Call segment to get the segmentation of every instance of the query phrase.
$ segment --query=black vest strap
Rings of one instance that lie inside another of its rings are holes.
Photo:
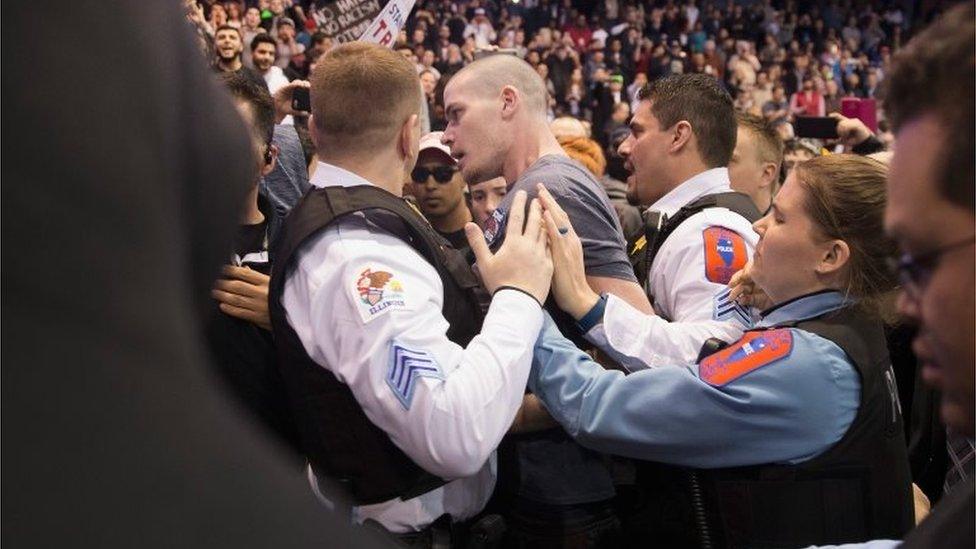
[[[631,258],[638,280],[643,286],[646,281],[653,261],[663,244],[680,225],[694,215],[708,208],[726,208],[746,219],[751,223],[759,219],[761,215],[752,200],[746,194],[731,191],[722,193],[707,195],[687,204],[670,217],[655,211],[649,210],[644,213],[644,228],[645,244],[642,250],[636,250]]]
[[[288,216],[278,243],[270,287],[269,306],[280,357],[279,364],[289,395],[289,400],[302,436],[303,448],[316,473],[344,485],[357,505],[377,503],[395,498],[410,499],[445,484],[443,480],[424,471],[392,443],[385,433],[369,421],[348,388],[309,357],[297,335],[288,323],[281,301],[286,275],[296,252],[310,238],[340,218],[359,213],[370,223],[404,240],[436,268],[444,289],[443,314],[449,323],[448,338],[464,346],[480,331],[481,319],[473,291],[479,283],[460,255],[404,200],[378,188],[370,186],[331,187],[311,189]]]

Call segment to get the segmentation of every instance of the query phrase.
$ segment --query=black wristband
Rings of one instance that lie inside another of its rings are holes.
[[[870,135],[869,137],[857,145],[851,148],[851,152],[855,154],[864,156],[885,150],[884,144],[874,135]]]
[[[504,285],[499,287],[493,292],[492,297],[498,292],[502,290],[507,289],[514,290],[524,294],[532,298],[535,302],[539,304],[540,308],[543,307],[542,303],[534,296],[530,293],[523,289],[513,286]]]

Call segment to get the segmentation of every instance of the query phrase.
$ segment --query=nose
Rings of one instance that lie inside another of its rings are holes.
[[[618,154],[624,158],[629,158],[632,148],[633,135],[631,133],[618,147]]]
[[[917,322],[919,310],[917,298],[908,288],[903,288],[898,293],[896,303],[897,310],[899,314],[907,319]]]
[[[770,214],[768,214],[753,223],[752,227],[755,232],[761,236],[763,235],[765,231],[768,224],[768,219]]]
[[[450,147],[454,141],[453,130],[449,124],[448,124],[441,136],[441,144]]]

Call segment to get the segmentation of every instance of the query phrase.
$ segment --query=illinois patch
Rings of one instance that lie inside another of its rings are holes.
[[[708,227],[703,232],[705,258],[705,274],[708,281],[727,285],[733,274],[742,269],[748,261],[747,249],[744,239],[736,232],[723,227]]]
[[[380,268],[366,267],[356,276],[353,285],[354,300],[364,323],[369,322],[382,315],[396,309],[407,309],[406,297],[403,286],[392,271]]]
[[[505,218],[505,214],[503,210],[499,208],[494,211],[485,221],[484,233],[486,241],[489,246],[493,246],[497,238],[504,226]]]
[[[764,366],[774,363],[790,355],[793,347],[793,337],[790,329],[784,328],[746,333],[737,343],[706,358],[699,365],[699,378],[713,386],[722,386]]]
[[[444,375],[433,357],[425,351],[409,349],[394,341],[391,347],[391,356],[386,381],[389,386],[405,410],[409,410],[417,383],[417,377],[429,377],[439,379],[444,379]]]

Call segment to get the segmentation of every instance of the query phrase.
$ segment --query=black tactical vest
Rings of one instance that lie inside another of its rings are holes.
[[[756,221],[762,216],[753,202],[747,195],[737,192],[725,192],[705,196],[695,200],[681,208],[671,217],[650,210],[644,211],[644,239],[639,239],[629,257],[640,286],[645,286],[653,261],[664,242],[681,224],[692,216],[706,209],[715,207],[726,208],[746,219],[751,223]]]
[[[424,471],[392,443],[388,435],[369,421],[348,387],[309,357],[297,335],[288,323],[281,301],[286,275],[295,253],[309,238],[318,234],[336,220],[349,215],[363,215],[367,221],[398,237],[418,252],[437,270],[443,285],[443,313],[450,326],[446,335],[454,342],[464,347],[480,330],[483,319],[474,296],[478,281],[462,257],[412,208],[401,198],[374,186],[332,187],[311,189],[290,213],[275,248],[275,261],[270,284],[269,307],[279,353],[279,365],[288,394],[288,399],[300,431],[303,449],[315,473],[346,486],[355,505],[373,504],[399,497],[406,500],[441,486],[445,481]]]
[[[873,539],[900,539],[914,524],[912,488],[899,401],[881,323],[855,307],[847,307],[816,318],[777,326],[794,327],[816,334],[837,344],[847,355],[857,370],[861,381],[860,405],[854,420],[840,441],[821,455],[797,465],[766,465],[710,470],[683,470],[684,477],[673,485],[685,484],[686,493],[674,498],[692,506],[683,513],[684,524],[691,522],[697,535],[685,538],[688,546],[719,547],[780,548],[861,542]]]

